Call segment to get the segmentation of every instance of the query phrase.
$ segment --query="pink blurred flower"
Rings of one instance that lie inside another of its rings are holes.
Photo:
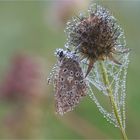
[[[87,6],[87,2],[89,1],[83,0],[58,0],[56,1],[52,1],[52,5],[50,7],[49,16],[48,14],[49,19],[47,20],[51,21],[52,28],[53,27],[54,27],[53,25],[55,24],[55,27],[59,27],[57,28],[65,26],[66,23],[69,18],[74,14],[81,9],[82,9]]]
[[[43,94],[46,92],[43,80],[44,74],[44,69],[42,61],[39,59],[35,57],[23,54],[19,54],[15,55],[11,62],[10,69],[6,72],[5,73],[6,75],[4,80],[0,87],[0,98],[1,100],[10,102],[10,110],[7,110],[7,112],[4,116],[2,120],[2,135],[4,138],[19,139],[31,138],[35,136],[39,133],[41,132],[39,127],[42,119],[42,110],[41,108],[44,101],[44,98],[46,94]]]
[[[8,72],[6,77],[4,81],[1,85],[0,92],[1,95],[0,95],[2,99],[7,99],[11,101],[23,100],[32,98],[32,97],[37,95],[39,91],[38,89],[41,82],[41,73],[40,64],[33,57],[22,54],[17,54],[12,61],[10,69]]]

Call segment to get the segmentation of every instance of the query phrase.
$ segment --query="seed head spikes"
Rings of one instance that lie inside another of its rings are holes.
[[[97,5],[93,5],[89,7],[88,14],[87,16],[80,17],[75,17],[70,21],[67,23],[66,32],[68,40],[68,41],[67,45],[74,48],[75,52],[81,54],[82,58],[86,58],[89,62],[87,71],[85,75],[86,76],[87,76],[93,67],[94,63],[98,60],[102,60],[109,59],[115,63],[119,65],[121,65],[121,64],[114,56],[114,54],[125,53],[129,51],[128,49],[124,48],[124,47],[120,39],[121,38],[123,37],[123,32],[122,30],[117,23],[116,19],[112,16],[108,10]]]

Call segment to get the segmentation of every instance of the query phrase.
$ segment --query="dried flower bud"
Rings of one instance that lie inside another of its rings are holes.
[[[97,5],[91,5],[89,8],[87,16],[84,16],[74,17],[73,20],[68,22],[67,25],[66,32],[68,39],[68,46],[73,46],[75,51],[80,53],[83,57],[83,58],[87,58],[89,60],[89,64],[88,69],[86,75],[86,77],[91,70],[94,64],[97,60],[104,60],[108,58],[117,64],[122,64],[116,60],[113,55],[116,53],[123,53],[128,51],[128,50],[124,48],[125,43],[123,44],[121,40],[123,37],[123,32],[119,25],[117,23],[116,19],[112,16],[108,10]]]

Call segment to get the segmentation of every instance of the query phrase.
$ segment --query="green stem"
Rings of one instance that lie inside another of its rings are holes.
[[[107,73],[103,63],[101,62],[100,61],[100,65],[102,73],[104,84],[108,87],[107,90],[107,91],[109,95],[109,97],[112,107],[113,110],[118,123],[120,130],[124,140],[128,140],[127,136],[125,132],[125,130],[122,125],[120,117],[118,112],[118,108],[115,102],[111,87],[109,81]]]

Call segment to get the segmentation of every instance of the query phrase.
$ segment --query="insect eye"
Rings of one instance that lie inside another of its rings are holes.
[[[63,51],[58,51],[57,53],[60,58],[63,57],[64,54]]]
[[[61,51],[59,55],[61,58],[63,55],[63,51]]]

